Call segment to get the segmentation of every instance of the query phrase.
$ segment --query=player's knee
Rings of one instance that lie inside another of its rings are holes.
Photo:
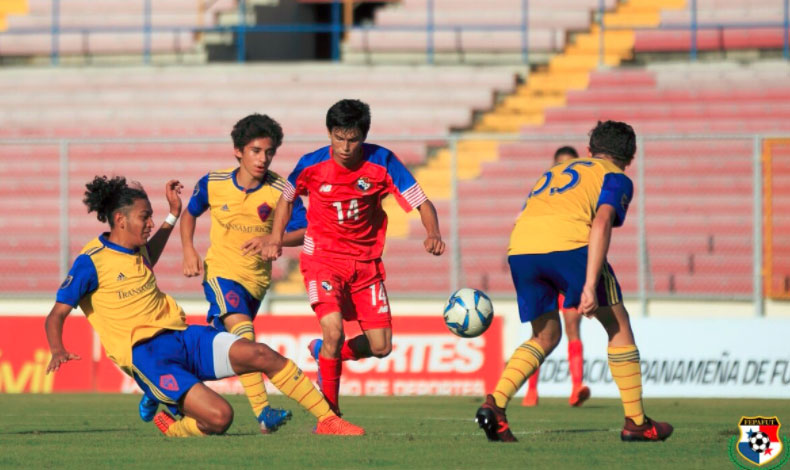
[[[221,434],[225,433],[232,423],[234,416],[232,407],[227,402],[214,407],[211,412],[202,421],[204,431],[210,434]]]
[[[332,355],[337,352],[339,352],[343,344],[345,337],[342,331],[331,330],[324,332],[323,347],[330,355]]]
[[[262,343],[256,343],[254,346],[254,362],[258,370],[265,372],[267,372],[273,368],[283,368],[285,359],[277,352],[272,349],[267,345]]]
[[[372,343],[370,347],[372,355],[378,358],[383,358],[387,356],[391,353],[392,349],[391,343],[387,343],[380,345],[373,345]]]

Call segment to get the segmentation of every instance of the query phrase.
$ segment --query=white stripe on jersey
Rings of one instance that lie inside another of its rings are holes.
[[[288,180],[284,180],[284,184],[282,190],[282,194],[288,202],[292,202],[295,198],[295,187]]]
[[[427,197],[422,189],[419,184],[415,182],[416,183],[402,193],[402,195],[413,209],[423,204],[427,199]]]
[[[308,290],[309,304],[313,304],[318,302],[317,281],[311,280],[313,281],[309,281],[308,286]]]
[[[314,242],[312,238],[306,235],[305,235],[304,239],[303,248],[303,252],[308,255],[313,255],[315,247]]]

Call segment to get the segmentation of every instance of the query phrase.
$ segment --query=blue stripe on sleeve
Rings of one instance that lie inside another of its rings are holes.
[[[387,151],[388,155],[386,161],[386,166],[388,174],[392,177],[393,182],[397,189],[402,194],[417,182],[411,173],[397,157],[394,153]]]
[[[98,278],[95,266],[90,256],[85,254],[80,254],[75,260],[67,276],[57,292],[56,299],[57,302],[67,304],[73,307],[77,306],[79,302],[84,296],[98,288]]]
[[[306,154],[301,157],[294,169],[288,177],[288,180],[294,188],[298,188],[297,181],[302,172],[307,168],[311,166],[322,162],[328,159],[330,154],[329,151],[329,146],[325,146],[311,153]]]
[[[208,185],[209,174],[205,174],[196,184],[192,195],[189,201],[187,208],[189,212],[193,217],[197,217],[204,213],[209,207],[207,183]]]
[[[627,210],[633,196],[633,183],[625,174],[619,173],[609,173],[605,175],[597,206],[598,208],[603,204],[608,204],[614,207],[616,212],[616,217],[613,226],[618,227],[624,223]]]
[[[297,195],[293,202],[291,217],[286,227],[286,232],[291,232],[297,230],[302,229],[307,227],[306,212],[302,199]]]

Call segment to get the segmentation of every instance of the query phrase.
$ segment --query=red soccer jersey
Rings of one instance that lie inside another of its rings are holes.
[[[358,168],[351,170],[342,167],[333,160],[329,146],[303,156],[289,177],[282,196],[292,202],[297,195],[308,194],[307,224],[303,252],[309,255],[369,260],[381,257],[384,245],[388,217],[382,207],[382,199],[391,192],[405,211],[409,212],[427,200],[423,191],[412,175],[395,155],[387,149],[373,144],[363,144],[364,157]]]

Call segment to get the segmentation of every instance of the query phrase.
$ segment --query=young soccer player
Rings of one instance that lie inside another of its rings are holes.
[[[183,251],[183,271],[185,276],[192,277],[204,274],[204,266],[194,246],[193,240],[197,218],[209,208],[211,214],[210,245],[205,260],[204,294],[210,305],[206,320],[218,329],[254,341],[255,337],[253,322],[270,282],[272,261],[260,259],[259,250],[272,228],[272,214],[286,180],[268,169],[284,136],[279,123],[266,115],[252,114],[238,121],[231,132],[238,167],[209,172],[199,180],[182,216],[180,228]],[[238,376],[263,433],[273,432],[291,416],[290,411],[270,407],[262,375],[255,373]],[[302,243],[306,226],[305,209],[298,197],[294,202],[293,211],[282,243],[287,246],[296,246]]]
[[[491,441],[516,442],[504,413],[508,402],[557,345],[561,335],[557,298],[559,292],[565,292],[564,307],[577,307],[580,314],[598,319],[608,334],[608,353],[610,370],[620,392],[625,414],[625,424],[620,436],[623,441],[654,441],[667,439],[674,430],[670,424],[651,420],[643,413],[642,386],[639,356],[627,312],[623,307],[620,287],[606,258],[613,227],[622,225],[633,194],[633,183],[623,172],[631,162],[636,150],[636,138],[632,127],[622,122],[607,121],[598,123],[590,134],[589,144],[590,158],[574,160],[551,167],[535,184],[511,234],[509,262],[516,291],[521,322],[532,322],[533,336],[514,352],[493,391],[477,411],[476,420]]]
[[[563,317],[568,344],[568,357],[569,367],[572,383],[572,389],[568,404],[575,407],[581,406],[590,396],[590,389],[583,382],[583,347],[579,333],[581,316],[575,307],[563,307],[564,297],[561,293],[558,297],[558,305]],[[528,389],[521,405],[530,407],[538,405],[538,396],[537,387],[540,369],[537,369],[530,377],[528,383]],[[569,160],[579,158],[577,151],[572,146],[563,146],[556,150],[553,159],[554,165],[562,164]]]
[[[363,435],[365,430],[337,417],[319,392],[293,362],[265,345],[207,326],[187,326],[184,313],[172,298],[159,290],[152,270],[163,250],[181,210],[180,183],[173,179],[166,184],[166,192],[170,213],[155,234],[150,238],[154,225],[150,201],[141,186],[128,185],[123,177],[96,177],[86,188],[84,203],[103,222],[108,222],[111,230],[88,243],[77,258],[57,293],[56,302],[46,319],[45,328],[52,355],[46,372],[57,371],[64,363],[81,358],[66,349],[62,339],[64,321],[72,309],[79,305],[99,337],[108,357],[126,373],[134,378],[145,394],[164,404],[174,413],[185,416],[178,420],[164,409],[153,418],[158,429],[167,436],[181,437],[224,433],[231,424],[234,412],[227,401],[202,383],[236,374],[265,373],[276,387],[318,418],[316,434]]]
[[[370,126],[370,111],[368,105],[360,101],[347,99],[337,102],[327,111],[326,122],[330,145],[303,156],[290,176],[276,209],[272,237],[262,252],[264,259],[276,259],[281,253],[282,235],[297,195],[308,194],[307,227],[301,259],[301,269],[311,305],[319,321],[323,337],[310,343],[310,352],[319,365],[319,383],[325,396],[335,411],[339,410],[338,396],[343,361],[360,359],[372,356],[385,357],[392,351],[391,313],[384,284],[385,273],[381,258],[385,240],[387,217],[381,202],[388,193],[392,193],[404,210],[418,209],[427,234],[423,244],[426,252],[439,256],[445,251],[445,244],[442,240],[435,208],[412,175],[390,150],[365,142]],[[345,341],[343,320],[359,322],[363,334]]]

